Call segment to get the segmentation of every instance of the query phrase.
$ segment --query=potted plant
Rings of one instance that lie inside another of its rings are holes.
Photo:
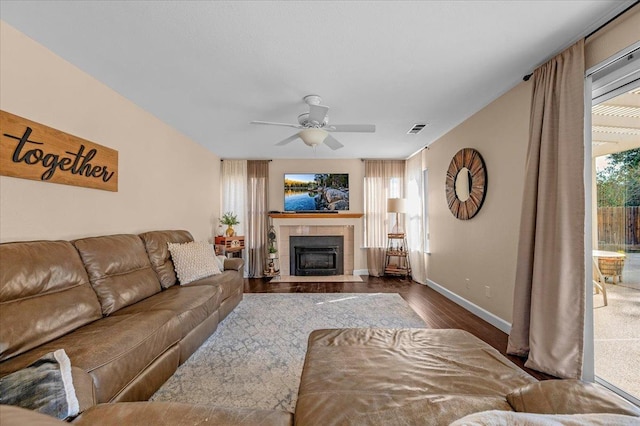
[[[273,259],[277,257],[277,251],[278,251],[275,245],[270,245],[268,248],[268,258]]]
[[[234,232],[233,226],[240,223],[237,218],[237,215],[229,211],[230,212],[225,212],[223,216],[218,220],[222,224],[227,225],[227,229],[226,229],[225,233],[227,237],[231,237],[235,235],[235,230]]]

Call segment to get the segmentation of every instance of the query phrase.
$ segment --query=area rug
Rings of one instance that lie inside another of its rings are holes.
[[[398,294],[390,293],[344,294],[332,293],[308,294],[245,294],[244,299],[219,326],[217,330],[176,372],[153,396],[151,400],[202,404],[241,408],[279,409],[294,412],[300,379],[309,333],[314,329],[359,327],[406,328],[424,328],[425,324],[420,318]]]
[[[284,275],[272,278],[270,282],[273,283],[286,282],[284,283],[301,282],[361,282],[363,281],[361,277],[356,275],[342,275],[320,276],[299,276]]]

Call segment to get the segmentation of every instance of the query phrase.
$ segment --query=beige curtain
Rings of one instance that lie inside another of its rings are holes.
[[[233,226],[237,236],[238,235],[246,236],[247,224],[246,203],[247,173],[247,160],[223,160],[221,166],[221,208],[220,217],[226,212],[231,212],[236,214],[240,223]],[[248,265],[245,261],[243,272],[243,276],[247,276],[248,270]],[[243,258],[246,258],[243,252]]]
[[[264,270],[264,260],[266,256],[267,232],[268,218],[267,214],[269,161],[263,160],[248,160],[247,165],[247,230],[245,242],[246,248],[247,273],[248,277],[262,277]]]
[[[563,378],[580,378],[582,373],[585,296],[584,233],[585,208],[583,171],[584,157],[584,42],[580,41],[535,71],[533,77],[533,95],[523,203],[521,216],[520,235],[514,296],[513,321],[507,353],[528,357],[525,366]]]
[[[406,233],[412,270],[412,276],[413,280],[423,284],[427,282],[426,269],[426,264],[424,256],[425,246],[425,238],[424,219],[423,212],[425,203],[424,196],[424,187],[426,184],[423,180],[423,175],[425,167],[423,164],[423,150],[406,160],[406,187],[405,192],[407,200],[407,220]]]
[[[387,243],[387,235],[393,225],[389,225],[389,215],[386,210],[388,198],[402,198],[404,187],[405,160],[365,160],[364,197],[364,243],[367,253],[368,274],[374,276],[380,276],[384,274],[384,254]],[[400,216],[400,224],[403,224],[402,214]]]
[[[237,235],[245,235],[246,229],[246,213],[245,209],[246,201],[247,173],[247,160],[223,160],[221,166],[221,207],[220,216],[229,211],[236,214],[240,223],[234,226]]]

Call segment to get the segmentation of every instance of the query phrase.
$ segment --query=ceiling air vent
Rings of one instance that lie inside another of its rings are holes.
[[[411,129],[406,133],[408,134],[417,134],[423,130],[429,124],[425,123],[423,124],[414,124]]]

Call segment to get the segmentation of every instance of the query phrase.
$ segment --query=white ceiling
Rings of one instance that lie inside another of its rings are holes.
[[[519,83],[523,76],[630,5],[633,1],[600,0],[516,1],[112,1],[0,1],[0,18],[223,158],[273,159],[296,158],[407,158]],[[329,108],[330,124],[372,123],[378,127],[375,134],[333,133],[346,147],[333,151],[322,145],[315,152],[298,140],[284,147],[273,145],[296,132],[293,128],[250,125],[251,120],[297,123],[297,115],[309,110],[301,97],[318,93]],[[412,124],[426,122],[430,124],[419,135],[406,135]]]

